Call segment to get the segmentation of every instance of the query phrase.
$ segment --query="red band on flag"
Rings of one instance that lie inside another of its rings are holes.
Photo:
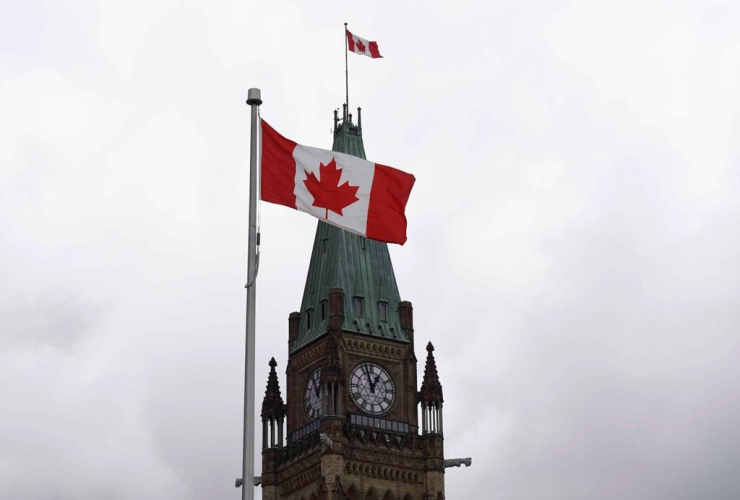
[[[406,233],[407,223],[405,215],[405,207],[415,180],[414,176],[391,167],[376,164],[368,210],[366,237],[381,241],[392,242],[403,244],[407,239]]]
[[[347,40],[349,51],[355,52],[354,40],[353,36],[350,32],[346,30]]]
[[[261,188],[261,199],[268,202],[279,204],[296,209],[296,197],[294,191],[295,185],[296,163],[293,157],[293,152],[296,146],[295,142],[285,138],[277,132],[265,121],[261,119],[262,145]]]
[[[369,42],[369,50],[372,58],[382,58],[382,57],[379,52],[377,42],[373,41]]]

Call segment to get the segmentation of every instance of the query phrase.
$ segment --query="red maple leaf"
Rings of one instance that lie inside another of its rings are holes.
[[[350,186],[349,181],[345,181],[340,187],[339,183],[342,169],[337,168],[334,157],[327,165],[320,163],[320,180],[316,178],[313,172],[305,171],[308,177],[303,181],[307,189],[314,198],[313,206],[327,209],[325,218],[328,218],[329,209],[341,216],[343,209],[359,200],[356,196],[359,186]]]
[[[365,52],[365,47],[361,40],[357,40],[356,44],[355,44],[359,51],[363,53]]]

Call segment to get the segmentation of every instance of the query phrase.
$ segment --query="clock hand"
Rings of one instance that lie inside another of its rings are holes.
[[[371,392],[374,393],[375,391],[375,385],[372,380],[372,375],[368,366],[366,364],[365,369],[365,371],[370,387]]]

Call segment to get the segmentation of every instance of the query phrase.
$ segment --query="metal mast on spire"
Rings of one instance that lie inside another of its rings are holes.
[[[347,117],[347,113],[349,109],[348,96],[348,32],[347,27],[348,23],[344,23],[345,29],[344,43],[345,45],[345,69],[346,97],[344,114],[343,118],[346,122]]]

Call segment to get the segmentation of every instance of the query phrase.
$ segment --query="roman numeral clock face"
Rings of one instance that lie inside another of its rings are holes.
[[[313,420],[321,416],[321,392],[320,388],[321,374],[321,368],[318,368],[312,373],[307,382],[304,394],[304,407],[308,417]]]
[[[374,415],[381,415],[389,411],[393,405],[396,395],[395,385],[393,379],[386,369],[375,363],[361,363],[352,370],[349,381],[350,393],[354,402],[362,412]]]

